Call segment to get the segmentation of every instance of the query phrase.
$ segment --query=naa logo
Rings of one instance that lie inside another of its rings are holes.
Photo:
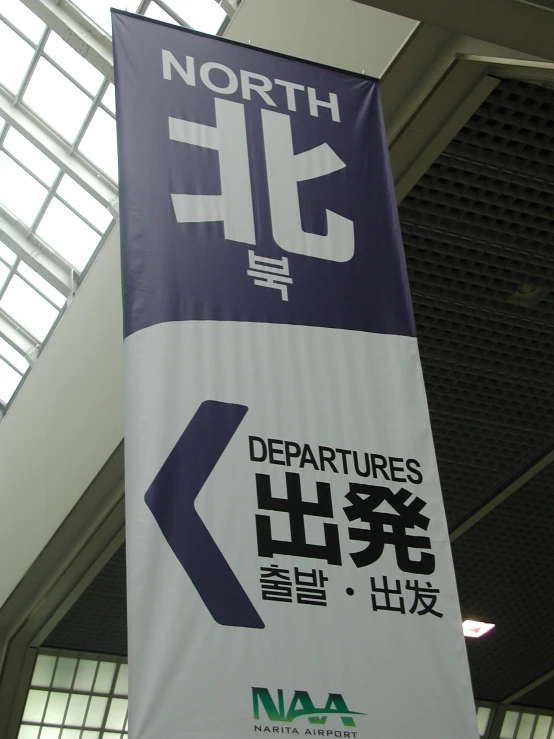
[[[311,724],[325,725],[329,716],[339,716],[344,727],[356,727],[353,716],[366,714],[350,710],[341,694],[337,693],[329,693],[325,704],[322,708],[315,705],[307,691],[295,690],[287,710],[285,707],[284,690],[277,689],[277,700],[276,702],[267,688],[253,687],[252,691],[254,720],[260,720],[260,705],[263,709],[270,722],[292,723],[299,717],[307,717]]]

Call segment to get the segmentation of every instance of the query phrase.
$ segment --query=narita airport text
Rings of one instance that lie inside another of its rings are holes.
[[[355,474],[361,477],[371,477],[400,483],[407,482],[414,484],[422,484],[423,476],[420,470],[421,464],[416,460],[382,455],[339,448],[332,448],[325,446],[312,446],[291,441],[275,439],[265,439],[255,436],[249,436],[249,446],[250,460],[254,462],[262,462],[289,467],[311,468],[317,471],[331,471],[335,473]]]
[[[253,95],[260,98],[267,107],[285,107],[290,111],[297,112],[297,104],[304,108],[306,101],[309,114],[318,118],[321,111],[327,109],[333,121],[340,124],[340,116],[338,98],[335,93],[329,92],[327,101],[319,98],[315,88],[280,79],[271,80],[262,74],[241,69],[236,73],[226,65],[215,62],[205,62],[199,67],[198,76],[206,88],[219,95],[234,95],[239,89],[243,100],[252,100]],[[180,77],[188,86],[196,86],[197,82],[196,66],[194,57],[186,56],[179,61],[170,51],[163,49],[162,54],[163,79],[170,80]]]
[[[356,739],[358,731],[346,731],[334,730],[312,729],[307,728],[303,731],[299,731],[297,728],[289,727],[264,726],[255,724],[253,729],[257,732],[275,733],[300,734],[312,736],[335,737],[338,739]]]

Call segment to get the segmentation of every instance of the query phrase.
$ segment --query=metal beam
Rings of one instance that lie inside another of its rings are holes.
[[[554,447],[547,452],[516,477],[507,485],[498,491],[483,504],[473,511],[459,523],[450,532],[450,541],[453,542],[477,523],[489,513],[512,495],[554,461]],[[514,700],[520,696],[518,692],[512,699]]]
[[[502,704],[511,704],[513,703],[536,688],[540,686],[554,678],[554,669],[544,674],[544,675],[528,684],[511,695],[502,701]]]
[[[28,234],[27,229],[12,215],[3,209],[0,204],[0,239],[22,260],[66,297],[70,297],[73,293],[74,280],[72,269],[59,257],[47,248],[35,234]]]
[[[0,309],[0,335],[15,349],[23,353],[31,364],[35,363],[39,350],[39,344],[34,338],[18,325]]]
[[[0,115],[11,125],[28,139],[91,194],[102,202],[114,216],[118,216],[118,188],[113,185],[96,170],[76,154],[69,151],[69,147],[51,131],[49,127],[28,111],[20,104],[14,104],[13,100],[9,94],[0,89]]]
[[[487,65],[489,73],[498,75],[500,77],[506,77],[520,79],[538,84],[545,82],[552,83],[554,80],[554,62],[538,61],[523,59],[510,59],[502,57],[494,57],[483,55],[467,54],[462,57],[468,61],[472,61],[478,64],[482,64]]]
[[[484,65],[480,65],[461,59],[454,59],[439,81],[398,131],[392,134],[389,144],[391,165],[395,184],[397,201],[399,204],[442,152],[498,83],[498,79],[486,75]]]
[[[113,57],[111,40],[108,34],[99,27],[81,10],[65,0],[23,0],[24,4],[38,16],[77,52],[91,63],[111,81],[113,80]]]
[[[499,739],[504,721],[506,712],[506,707],[500,704],[496,704],[493,710],[493,715],[488,728],[486,739]]]
[[[353,0],[358,3],[374,7],[463,35],[493,43],[505,47],[550,60],[554,60],[554,4],[549,0],[545,0],[529,3],[518,0],[481,0],[433,0]]]

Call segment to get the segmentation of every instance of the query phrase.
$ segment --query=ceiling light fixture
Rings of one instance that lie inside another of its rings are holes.
[[[488,623],[472,620],[464,620],[462,623],[463,632],[464,636],[471,638],[478,638],[487,633],[495,627],[495,624]]]

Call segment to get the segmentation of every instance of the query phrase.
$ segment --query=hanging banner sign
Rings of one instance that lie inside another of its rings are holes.
[[[377,83],[374,79],[323,67],[116,11],[113,16],[120,168],[125,371],[128,586],[131,739],[244,739],[266,733],[354,739],[469,739],[477,731],[451,556],[421,370]]]

